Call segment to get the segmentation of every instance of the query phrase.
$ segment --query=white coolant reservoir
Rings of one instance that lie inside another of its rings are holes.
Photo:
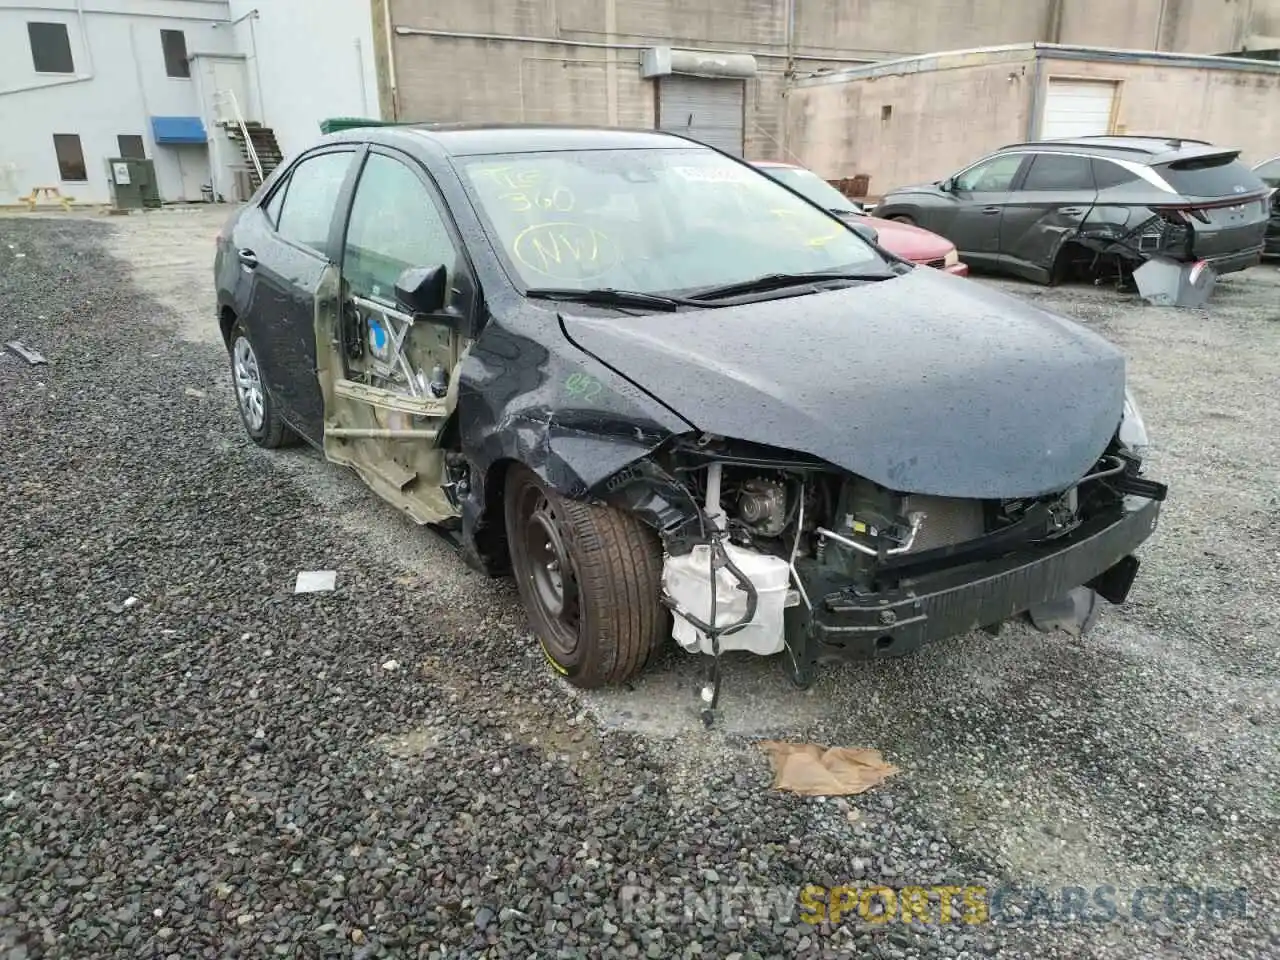
[[[785,560],[726,543],[725,552],[742,573],[755,587],[758,596],[756,614],[745,628],[720,638],[720,651],[745,650],[765,657],[784,650],[784,610],[789,590],[789,567]],[[663,574],[664,589],[680,610],[689,612],[704,622],[711,622],[711,562],[709,545],[697,545],[686,555],[666,558]],[[747,613],[748,598],[731,572],[723,567],[717,571],[716,602],[716,626],[726,626],[736,623]],[[685,619],[674,615],[673,638],[688,652],[713,653],[710,639]]]

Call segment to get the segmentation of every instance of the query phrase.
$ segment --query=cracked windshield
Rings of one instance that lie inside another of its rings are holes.
[[[841,222],[820,211],[766,177],[722,156],[701,149],[571,151],[476,158],[464,164],[465,178],[490,233],[515,279],[527,288],[621,289],[651,293],[676,293],[713,285],[730,284],[776,273],[883,272],[886,266],[873,249]]]

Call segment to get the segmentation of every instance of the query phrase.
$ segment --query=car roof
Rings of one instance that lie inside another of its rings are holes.
[[[1214,145],[1206,141],[1179,137],[1107,135],[1052,139],[1007,144],[995,152],[1019,152],[1033,149],[1038,151],[1087,154],[1148,164],[1161,164],[1183,159],[1209,155],[1238,154],[1239,150]]]
[[[409,140],[429,141],[444,153],[455,157],[479,155],[569,150],[708,148],[678,134],[663,131],[596,126],[517,123],[411,123],[353,128],[329,136],[334,139],[394,143]]]

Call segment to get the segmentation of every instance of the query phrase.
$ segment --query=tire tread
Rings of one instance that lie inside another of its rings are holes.
[[[669,615],[661,602],[662,550],[656,533],[635,516],[612,507],[564,498],[547,489],[527,467],[517,467],[507,479],[507,497],[516,497],[527,484],[538,484],[555,506],[575,560],[582,613],[579,642],[584,648],[574,665],[562,665],[571,684],[586,690],[623,683],[637,675],[661,646],[668,631]],[[521,570],[513,571],[518,578],[525,576]],[[508,511],[508,524],[515,519]]]
[[[599,622],[585,624],[595,628],[603,649],[596,672],[599,684],[618,684],[638,674],[663,640],[666,612],[660,601],[661,581],[661,551],[652,532],[637,517],[606,506],[561,499],[561,503],[579,547],[580,585],[584,593],[600,602],[603,614]]]

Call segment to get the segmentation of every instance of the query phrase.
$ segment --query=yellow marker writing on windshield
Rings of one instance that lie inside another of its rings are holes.
[[[515,238],[512,244],[512,253],[520,263],[539,273],[556,278],[592,277],[602,275],[617,263],[618,251],[610,238],[598,229],[569,221],[558,221],[535,224],[524,229]]]

